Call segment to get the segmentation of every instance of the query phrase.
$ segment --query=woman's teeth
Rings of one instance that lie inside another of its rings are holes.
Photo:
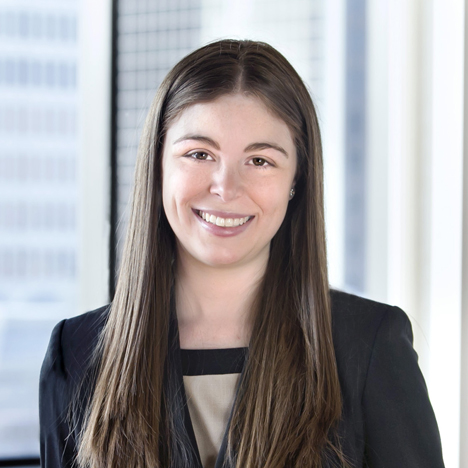
[[[214,215],[211,215],[202,211],[198,211],[198,215],[207,222],[223,227],[236,227],[242,225],[248,221],[251,217],[249,216],[241,218],[224,218],[218,217]]]

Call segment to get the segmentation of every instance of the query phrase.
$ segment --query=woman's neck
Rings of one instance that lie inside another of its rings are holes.
[[[267,258],[260,262],[254,262],[241,266],[226,268],[215,268],[185,257],[178,259],[176,291],[176,305],[179,328],[180,344],[182,349],[204,349],[246,347],[249,343],[253,317],[252,306],[261,280],[265,271]]]

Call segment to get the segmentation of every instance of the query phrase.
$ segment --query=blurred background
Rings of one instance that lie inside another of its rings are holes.
[[[208,41],[224,37],[249,38],[269,42],[287,57],[308,85],[320,116],[324,148],[327,228],[330,280],[334,287],[403,307],[412,320],[415,343],[441,432],[447,468],[468,468],[468,164],[464,164],[468,126],[468,77],[465,73],[468,32],[465,26],[465,0],[127,0],[0,0],[0,466],[38,464],[38,374],[53,325],[63,319],[109,303],[126,227],[137,144],[147,109],[162,78],[181,57]]]

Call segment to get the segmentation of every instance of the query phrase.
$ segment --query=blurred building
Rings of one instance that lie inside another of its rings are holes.
[[[73,314],[76,290],[77,226],[76,218],[77,188],[76,154],[77,150],[77,0],[23,1],[3,1],[0,5],[0,458],[38,454],[38,409],[37,387],[39,371],[52,326],[58,319]]]

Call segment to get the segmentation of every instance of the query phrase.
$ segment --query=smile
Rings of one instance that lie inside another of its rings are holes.
[[[244,224],[250,220],[253,216],[248,216],[240,218],[226,218],[218,217],[212,214],[198,210],[197,213],[202,219],[209,223],[222,227],[235,227],[240,226]]]

